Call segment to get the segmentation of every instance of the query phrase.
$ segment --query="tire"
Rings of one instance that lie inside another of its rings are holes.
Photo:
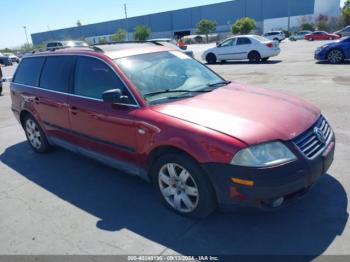
[[[248,58],[251,63],[259,63],[261,59],[261,58],[260,54],[256,51],[253,51],[248,54]]]
[[[50,151],[51,147],[44,132],[38,123],[34,118],[32,115],[29,114],[24,117],[23,123],[23,127],[27,138],[27,140],[33,150],[37,153],[46,153]]]
[[[216,209],[217,203],[214,190],[209,180],[204,172],[194,160],[182,154],[168,154],[159,158],[154,164],[151,169],[152,182],[159,196],[167,207],[181,215],[196,218],[205,218]]]
[[[331,49],[327,55],[327,59],[329,63],[334,64],[338,64],[343,63],[345,59],[345,55],[344,54],[341,50],[337,49],[333,49],[332,51]]]
[[[310,41],[314,41],[314,39],[312,38],[307,39]]]
[[[217,59],[215,55],[216,54],[210,53],[206,56],[206,60],[208,64],[215,64],[217,61]]]
[[[267,58],[262,58],[261,61],[263,62],[267,62],[268,61],[270,57],[265,57]]]

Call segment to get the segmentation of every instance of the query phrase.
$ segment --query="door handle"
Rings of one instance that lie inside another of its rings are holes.
[[[78,108],[74,106],[71,106],[69,110],[73,115],[76,115],[78,112]]]

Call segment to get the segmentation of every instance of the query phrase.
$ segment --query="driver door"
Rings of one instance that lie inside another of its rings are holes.
[[[137,156],[136,151],[137,145],[135,120],[132,113],[139,107],[137,103],[130,94],[124,84],[120,79],[111,66],[101,60],[94,58],[81,56],[78,57],[75,71],[74,88],[73,93],[68,102],[69,106],[69,117],[72,134],[74,135],[77,146],[79,152],[89,157],[94,158],[120,169],[126,169],[136,174],[137,171],[132,163],[137,163]],[[124,95],[129,96],[129,101],[124,104],[113,104],[107,103],[102,100],[102,93],[112,89],[120,89]]]
[[[218,46],[217,49],[216,55],[218,60],[231,60],[235,59],[234,56],[236,40],[236,38],[232,38],[225,41]]]

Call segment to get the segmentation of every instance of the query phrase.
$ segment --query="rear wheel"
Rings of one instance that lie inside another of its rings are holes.
[[[205,173],[193,159],[181,154],[168,154],[159,158],[153,166],[151,171],[153,184],[165,205],[182,215],[199,218],[202,218],[207,216],[215,210],[216,206],[216,200],[214,190]]]
[[[30,145],[35,152],[40,153],[44,153],[48,152],[51,148],[51,147],[48,142],[45,134],[33,116],[29,115],[26,115],[23,121],[23,125],[27,139]]]
[[[330,51],[327,56],[327,60],[332,64],[338,64],[343,63],[344,59],[345,59],[344,54],[341,50],[335,49],[334,49]]]
[[[256,51],[253,51],[248,54],[248,58],[251,63],[259,63],[261,59],[261,58],[260,54]]]
[[[217,59],[215,55],[216,54],[210,53],[206,56],[206,60],[208,64],[215,64],[217,61]]]

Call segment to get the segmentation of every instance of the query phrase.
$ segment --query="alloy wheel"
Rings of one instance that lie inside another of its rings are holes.
[[[42,145],[42,141],[41,134],[37,125],[32,119],[28,119],[26,122],[26,132],[28,139],[32,146],[36,149],[40,149]]]
[[[342,62],[343,60],[343,53],[339,50],[332,50],[328,55],[328,61],[333,64],[337,64]]]
[[[198,187],[195,181],[190,172],[180,165],[175,163],[168,163],[163,165],[159,172],[158,177],[158,182],[160,191],[162,195],[169,205],[178,211],[183,213],[187,213],[191,212],[197,208],[199,200],[199,192]]]

